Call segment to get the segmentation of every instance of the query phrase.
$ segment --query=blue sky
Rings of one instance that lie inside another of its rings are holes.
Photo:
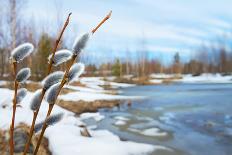
[[[186,60],[194,55],[196,50],[203,44],[206,46],[211,45],[217,46],[219,37],[230,34],[231,33],[232,11],[231,7],[232,5],[232,0],[166,0],[81,0],[29,0],[25,11],[29,13],[25,16],[29,19],[33,18],[37,25],[47,24],[46,31],[55,33],[59,24],[56,19],[58,14],[64,20],[69,12],[73,13],[70,25],[66,33],[65,38],[67,45],[71,47],[72,41],[76,35],[89,31],[94,27],[99,20],[103,17],[111,10],[113,10],[112,19],[105,24],[94,36],[86,50],[86,54],[100,60],[110,60],[116,57],[123,59],[127,58],[128,54],[133,55],[139,51],[142,46],[144,46],[150,57],[155,57],[163,59],[166,62],[170,61],[174,53],[178,51],[182,58]],[[141,42],[145,42],[145,44],[141,46]]]

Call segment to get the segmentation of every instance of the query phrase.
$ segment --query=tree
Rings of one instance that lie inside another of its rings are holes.
[[[173,73],[178,74],[182,73],[181,72],[180,56],[178,52],[176,53],[175,53],[174,57],[173,68],[172,66],[173,70],[172,68],[173,72]]]
[[[113,63],[112,70],[112,75],[119,77],[121,76],[121,66],[120,61],[118,58],[114,64]]]
[[[39,40],[37,52],[34,58],[35,63],[34,64],[33,62],[34,66],[33,68],[35,69],[34,72],[36,75],[37,79],[41,79],[45,77],[46,73],[46,69],[48,61],[48,59],[47,59],[49,55],[52,50],[54,38],[53,40],[48,34],[44,33],[43,33],[40,38]]]

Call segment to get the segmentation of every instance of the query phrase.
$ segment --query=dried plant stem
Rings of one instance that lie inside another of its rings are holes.
[[[32,123],[30,129],[30,131],[28,139],[26,144],[25,147],[23,155],[27,155],[26,154],[29,148],[32,137],[33,136],[35,123],[38,115],[41,104],[45,94],[46,90],[43,89],[42,92],[40,102],[39,108],[34,112]],[[50,58],[48,68],[47,75],[49,75],[52,69],[52,63],[54,58],[55,52],[56,52],[60,41],[62,37],[65,30],[69,23],[70,17],[72,13],[69,13],[69,14],[61,31],[59,35],[58,39],[57,39],[53,50],[51,60]]]
[[[55,104],[50,104],[48,109],[46,118],[42,128],[41,133],[39,137],[39,139],[37,143],[36,148],[33,154],[34,155],[36,155],[40,146],[43,136],[47,127],[47,123],[46,123],[48,118],[50,115]],[[73,55],[68,66],[67,67],[64,75],[60,85],[58,91],[56,95],[56,101],[58,96],[61,91],[61,90],[66,83],[67,81],[67,77],[70,69],[75,62],[76,59],[78,55]],[[112,13],[112,11],[110,11],[110,12],[96,27],[92,30],[92,34],[94,34],[98,29],[105,21],[109,19]]]
[[[13,107],[12,120],[10,128],[10,142],[9,140],[10,146],[10,155],[13,155],[14,153],[14,126],[15,122],[16,106],[17,101],[16,97],[17,98],[18,82],[16,81],[17,67],[17,62],[14,61],[13,63],[14,79],[14,94],[13,103]]]

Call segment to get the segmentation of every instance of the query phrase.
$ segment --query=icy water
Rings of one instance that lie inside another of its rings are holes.
[[[100,112],[107,117],[98,124],[99,128],[107,129],[118,135],[123,140],[127,140],[156,145],[164,146],[172,150],[161,150],[151,153],[157,155],[232,155],[232,84],[172,84],[170,85],[146,86],[140,86],[128,88],[121,90],[123,95],[127,95],[132,96],[137,95],[146,97],[146,99],[132,101],[132,105],[128,107],[127,104],[122,105],[120,109],[104,109]]]

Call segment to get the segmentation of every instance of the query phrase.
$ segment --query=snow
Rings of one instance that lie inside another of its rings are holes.
[[[133,84],[119,83],[107,81],[101,80],[104,78],[102,77],[82,77],[81,79],[80,77],[80,82],[90,88],[98,89],[102,90],[103,88],[100,86],[105,85],[111,85],[112,88],[123,88],[127,87],[136,86]]]
[[[125,117],[119,116],[115,116],[114,119],[124,121],[129,121],[130,119]]]
[[[146,136],[161,137],[169,135],[165,132],[160,132],[162,131],[158,128],[154,128],[156,127],[152,128],[146,129],[141,130],[133,128],[128,128],[129,131],[140,134]]]
[[[151,74],[150,77],[151,79],[149,80],[150,82],[155,84],[159,84],[163,82],[163,80],[168,79],[172,79],[173,82],[190,83],[232,83],[232,75],[230,75],[222,76],[222,75],[218,73],[216,74],[205,73],[198,76],[193,76],[190,74],[184,74],[180,75],[180,79],[175,79],[175,74]]]
[[[96,122],[100,121],[105,118],[104,116],[97,112],[98,113],[84,113],[80,115],[80,119],[83,120],[92,118],[96,121],[98,121]]]
[[[45,135],[49,140],[49,148],[54,155],[63,155],[65,154],[74,155],[78,154],[85,155],[99,154],[104,155],[126,155],[147,154],[157,149],[169,149],[163,146],[154,146],[149,144],[145,144],[127,141],[120,141],[119,137],[110,132],[106,130],[93,130],[90,128],[92,127],[88,128],[90,133],[92,136],[91,138],[81,136],[80,133],[81,128],[80,125],[84,125],[81,119],[88,118],[94,118],[98,121],[104,117],[97,113],[89,114],[91,113],[83,114],[79,117],[81,118],[75,116],[75,114],[55,105],[52,114],[63,112],[65,117],[57,124],[48,128],[45,133]],[[0,88],[0,118],[5,118],[0,120],[0,129],[7,129],[10,127],[12,107],[12,102],[13,91],[5,88]],[[23,100],[21,104],[22,106],[21,108],[17,108],[16,117],[16,126],[22,122],[30,125],[32,118],[33,114],[29,107],[29,104],[32,96],[32,92],[28,92],[27,96]],[[48,108],[48,104],[43,100],[41,107],[38,117],[37,122],[44,120]],[[4,109],[2,105],[7,105]]]
[[[154,84],[160,84],[164,81],[163,80],[157,79],[152,79],[148,81]]]
[[[84,87],[76,86],[69,85],[65,85],[64,88],[70,89],[73,90],[85,92],[98,93],[108,93],[108,91],[101,89],[96,89]]]
[[[203,74],[199,76],[193,76],[189,74],[187,75],[183,75],[183,78],[178,80],[174,80],[177,82],[190,83],[232,83],[232,75],[223,76],[220,74],[205,74],[207,73]]]
[[[161,132],[159,128],[148,128],[150,129],[146,129],[141,132],[143,135],[150,136],[167,136],[167,133],[165,132]]]
[[[121,120],[117,120],[114,124],[114,125],[121,126],[126,124],[126,121]]]
[[[119,126],[121,126],[127,124],[127,120],[128,121],[131,119],[124,117],[120,116],[116,116],[113,118],[117,121],[114,122],[114,125]]]
[[[0,86],[6,85],[8,83],[6,81],[2,81],[1,79],[0,84]]]
[[[150,78],[161,79],[173,78],[174,76],[174,74],[168,74],[158,73],[154,73],[150,75]]]
[[[118,100],[135,99],[140,99],[143,97],[137,96],[125,96],[119,95],[103,94],[98,93],[82,92],[70,92],[72,93],[68,93],[64,95],[60,95],[59,98],[60,99],[67,101],[77,101],[81,100],[86,101],[105,100]]]

